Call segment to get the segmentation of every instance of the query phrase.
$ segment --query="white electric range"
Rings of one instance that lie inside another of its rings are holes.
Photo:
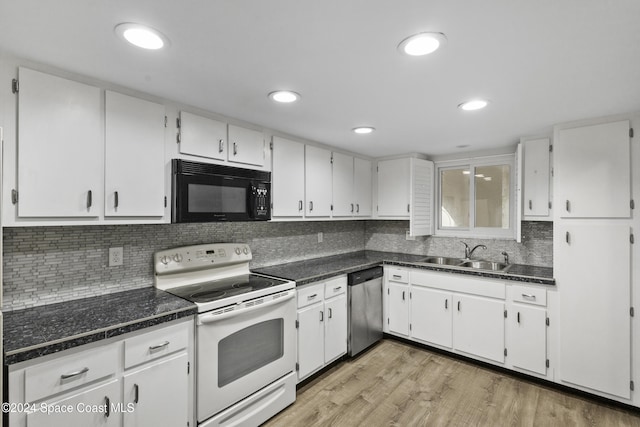
[[[169,249],[155,253],[155,287],[196,303],[198,310],[196,325],[196,411],[199,427],[245,425],[259,425],[295,401],[295,365],[296,361],[295,326],[296,314],[295,283],[249,272],[249,263],[253,257],[248,245],[233,243],[217,243]]]

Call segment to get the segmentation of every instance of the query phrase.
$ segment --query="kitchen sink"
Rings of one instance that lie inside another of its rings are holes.
[[[435,256],[433,257],[428,257],[422,260],[421,262],[432,264],[447,265],[457,266],[461,264],[464,260],[456,258],[452,258]]]
[[[483,261],[466,261],[459,264],[459,266],[464,267],[483,270],[498,271],[505,271],[510,265],[501,262]]]

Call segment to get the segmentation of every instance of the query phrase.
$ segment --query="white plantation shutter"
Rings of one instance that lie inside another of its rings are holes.
[[[410,232],[411,236],[423,236],[433,234],[433,209],[434,187],[434,165],[432,161],[412,158],[411,163],[410,186]]]

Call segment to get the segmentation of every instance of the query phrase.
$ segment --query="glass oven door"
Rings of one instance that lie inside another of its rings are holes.
[[[272,295],[235,306],[232,311],[217,310],[199,315],[197,325],[197,407],[198,421],[201,422],[233,404],[252,394],[294,370],[296,357],[295,340],[295,289],[280,293],[275,299]]]
[[[251,181],[245,178],[216,175],[199,175],[177,174],[174,178],[174,222],[194,222],[227,221],[241,221],[249,219],[249,200],[251,188]]]

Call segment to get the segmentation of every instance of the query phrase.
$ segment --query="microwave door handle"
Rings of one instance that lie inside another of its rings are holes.
[[[249,185],[248,198],[248,214],[249,218],[253,218],[252,219],[256,217],[256,193],[257,187],[253,185]]]
[[[289,292],[287,296],[280,297],[256,306],[242,308],[225,313],[216,315],[217,314],[208,314],[202,317],[197,319],[197,326],[204,325],[214,323],[221,320],[245,314],[254,310],[259,310],[273,305],[280,304],[291,299],[295,298],[295,292]]]

